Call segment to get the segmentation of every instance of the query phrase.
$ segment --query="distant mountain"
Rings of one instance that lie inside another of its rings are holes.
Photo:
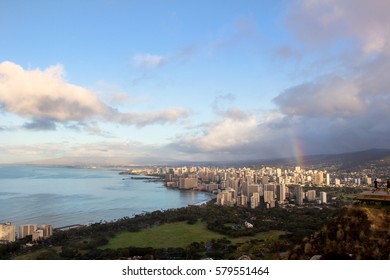
[[[352,169],[360,167],[370,167],[371,165],[375,165],[379,166],[384,165],[390,165],[390,150],[386,149],[372,149],[368,150],[348,153],[336,154],[329,154],[313,155],[303,156],[299,161],[294,158],[287,158],[257,161],[257,164],[261,164],[275,166],[289,166],[291,167],[301,165],[301,167],[310,168],[317,168],[333,166],[340,170]],[[253,161],[252,164],[256,164]]]
[[[154,158],[144,159],[138,158],[134,159],[130,159],[126,157],[64,157],[60,158],[48,159],[26,162],[16,164],[34,165],[47,166],[58,166],[81,167],[136,167],[140,167],[156,165],[168,165],[173,161],[169,159],[163,161],[160,159]]]
[[[336,162],[341,164],[343,169],[352,168],[360,166],[369,166],[373,164],[376,165],[382,165],[387,162],[388,164],[390,161],[390,150],[384,149],[373,149],[369,150],[351,153],[346,153],[337,155],[333,155],[329,156],[328,161],[332,162]]]
[[[369,150],[361,151],[351,153],[333,154],[310,155],[304,156],[298,160],[294,158],[260,159],[262,160],[245,160],[227,161],[223,162],[219,161],[178,161],[168,157],[163,159],[154,157],[144,158],[133,158],[131,159],[123,157],[67,157],[34,161],[30,162],[19,163],[19,164],[38,165],[49,165],[64,166],[85,167],[96,166],[96,167],[119,166],[185,166],[208,166],[231,167],[235,167],[271,166],[289,167],[300,166],[304,168],[314,168],[318,169],[332,166],[340,170],[346,170],[361,167],[369,167],[372,165],[381,166],[390,165],[390,150],[386,149],[373,149]]]
[[[349,153],[336,154],[332,155],[314,156],[305,157],[303,160],[307,165],[318,165],[325,164],[329,165],[331,164],[338,165],[338,169],[351,169],[359,167],[368,167],[371,165],[381,165],[389,161],[390,157],[390,150],[384,149],[372,149],[368,150]]]

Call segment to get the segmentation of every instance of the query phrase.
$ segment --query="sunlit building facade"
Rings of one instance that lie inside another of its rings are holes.
[[[0,243],[4,243],[13,242],[16,240],[16,228],[11,222],[7,222],[3,224],[0,224]]]

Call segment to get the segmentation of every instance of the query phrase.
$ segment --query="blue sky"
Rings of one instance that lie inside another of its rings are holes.
[[[385,73],[390,69],[389,53],[390,21],[385,13],[390,7],[386,1],[341,0],[261,1],[132,1],[113,0],[89,1],[13,1],[0,2],[0,150],[3,154],[0,163],[20,162],[63,157],[120,158],[129,163],[180,160],[231,160],[265,158],[308,154],[346,152],[372,148],[389,148],[389,127],[387,122],[390,103],[389,88]]]

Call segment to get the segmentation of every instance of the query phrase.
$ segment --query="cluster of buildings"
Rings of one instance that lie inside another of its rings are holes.
[[[327,195],[325,191],[321,191],[318,196],[316,190],[310,190],[304,193],[302,186],[298,185],[288,187],[283,183],[267,182],[266,179],[258,183],[243,179],[239,179],[237,180],[229,180],[229,183],[217,190],[217,199],[216,203],[219,205],[247,207],[254,208],[262,207],[267,208],[272,208],[276,206],[280,206],[282,207],[287,204],[303,205],[305,201],[320,204],[327,204]]]
[[[137,170],[143,174],[156,174],[161,176],[165,176],[165,180],[168,187],[187,189],[193,188],[198,186],[200,182],[204,186],[211,188],[215,187],[214,184],[219,184],[222,186],[232,179],[245,179],[245,181],[257,184],[260,183],[264,184],[269,183],[284,184],[287,186],[291,185],[312,186],[348,187],[367,185],[371,185],[373,181],[369,175],[355,172],[348,174],[339,173],[320,170],[303,169],[298,166],[291,168],[284,169],[275,167],[262,167],[255,170],[250,168],[229,168],[207,167],[194,166],[190,167],[183,166],[174,168],[164,167],[151,169]]]
[[[230,206],[238,206],[255,208],[260,207],[270,208],[290,204],[301,205],[305,202],[309,202],[319,204],[327,204],[327,193],[324,191],[311,190],[304,192],[303,186],[317,186],[322,187],[329,186],[343,187],[342,182],[346,181],[350,182],[350,178],[341,180],[324,171],[314,170],[303,170],[298,166],[293,169],[286,169],[267,167],[263,167],[255,170],[248,168],[232,168],[202,167],[184,167],[174,168],[158,168],[149,173],[164,176],[166,186],[172,188],[187,189],[191,189],[210,192],[216,194],[217,198],[216,204]],[[365,184],[371,184],[371,178],[366,176],[362,178],[354,178],[354,183],[358,186]]]
[[[319,204],[327,203],[326,196],[326,192],[321,192],[320,196],[318,199],[315,191],[303,192],[302,187],[298,186],[295,187],[291,190],[283,184],[246,184],[243,189],[241,186],[235,187],[230,187],[226,189],[219,190],[217,194],[217,199],[216,203],[219,205],[234,206],[257,208],[259,207],[272,208],[276,206],[283,206],[287,204],[293,203],[297,205],[303,205],[304,200],[316,202]]]
[[[260,207],[271,208],[291,204],[298,205],[302,205],[306,202],[318,204],[327,204],[327,192],[323,191],[310,190],[305,192],[303,186],[335,187],[333,186],[342,187],[344,182],[350,182],[350,178],[344,178],[342,180],[325,171],[315,170],[306,170],[302,169],[298,166],[292,169],[284,169],[272,167],[262,167],[257,169],[245,168],[225,168],[193,166],[191,167],[184,166],[180,167],[161,167],[152,169],[132,170],[131,172],[142,174],[157,175],[164,178],[165,185],[170,188],[187,189],[210,192],[216,195],[218,205],[249,207],[254,208]],[[364,182],[371,185],[371,179],[367,176],[363,178],[355,178],[356,185],[360,185]]]
[[[46,225],[44,224],[38,227],[36,224],[19,225],[19,235],[16,234],[16,226],[9,222],[5,222],[7,223],[0,224],[0,244],[10,242],[14,242],[18,239],[22,239],[30,236],[32,241],[36,241],[41,239],[45,239],[53,235],[53,227],[50,225]]]

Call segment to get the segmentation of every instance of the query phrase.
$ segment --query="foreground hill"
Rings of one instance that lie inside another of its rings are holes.
[[[365,259],[386,260],[390,259],[390,248],[388,245],[390,241],[390,213],[388,209],[379,209],[363,207],[345,207],[339,213],[337,217],[309,238],[305,238],[302,244],[295,246],[290,255],[290,259],[308,259],[312,258],[321,259]]]
[[[337,214],[339,209],[327,207],[322,209],[316,208],[285,208],[257,209],[218,206],[212,201],[205,205],[187,207],[147,213],[133,217],[125,217],[113,222],[98,223],[87,226],[64,231],[56,230],[51,238],[43,240],[31,247],[25,246],[23,240],[0,247],[0,259],[124,259],[132,258],[151,259],[200,259],[204,258],[223,259],[238,259],[244,255],[253,259],[279,259],[280,252],[286,252],[295,244],[301,242],[304,237],[312,235]]]
[[[24,246],[23,240],[0,247],[0,259],[170,259],[201,259],[205,258],[222,259],[240,259],[244,256],[248,259],[310,259],[314,257],[318,259],[373,259],[378,260],[390,258],[390,213],[388,209],[378,209],[356,206],[337,208],[330,207],[253,209],[216,206],[213,202],[202,206],[194,206],[142,214],[131,218],[127,217],[113,222],[93,224],[89,226],[63,231],[56,231],[50,239],[43,240],[32,247]],[[249,228],[247,220],[252,224]]]

